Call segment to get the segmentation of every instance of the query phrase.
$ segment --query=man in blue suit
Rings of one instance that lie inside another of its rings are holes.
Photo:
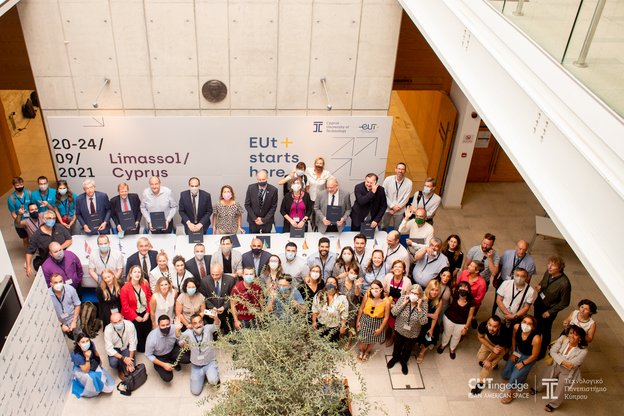
[[[206,234],[211,222],[210,219],[213,211],[210,193],[200,189],[200,181],[197,177],[193,177],[188,180],[189,190],[181,191],[178,210],[187,235],[192,232],[199,232]]]
[[[271,253],[267,252],[264,248],[262,240],[258,238],[254,238],[252,241],[250,246],[251,250],[242,254],[242,260],[243,268],[253,268],[256,272],[256,276],[259,276],[261,271],[268,262],[269,258],[271,257]]]
[[[83,182],[83,187],[84,193],[79,195],[76,200],[76,213],[78,220],[82,227],[85,234],[89,235],[106,234],[110,234],[110,227],[111,207],[109,199],[106,193],[100,192],[95,190],[95,181],[88,179]],[[99,226],[95,227],[91,219],[96,215],[99,217]]]

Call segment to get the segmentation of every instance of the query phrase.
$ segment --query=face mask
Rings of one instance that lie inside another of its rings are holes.
[[[514,281],[515,285],[519,287],[523,287],[525,284],[525,280],[521,277],[514,277]]]
[[[39,189],[41,192],[46,192],[48,188],[48,185],[41,185],[40,184]]]
[[[423,193],[428,194],[430,193],[432,189],[430,187],[426,186],[424,186],[423,189]]]
[[[102,244],[104,245],[100,245],[99,248],[102,253],[106,253],[109,252],[110,248],[108,244]]]
[[[318,280],[320,277],[320,273],[318,272],[312,272],[311,271],[310,276],[313,280]]]
[[[290,261],[294,260],[296,256],[296,253],[290,252],[286,252],[285,254],[285,258]]]
[[[198,261],[202,261],[203,260],[205,255],[202,253],[196,253],[195,255],[195,259]]]
[[[254,256],[258,256],[260,255],[262,250],[259,248],[255,248],[251,249],[252,253]]]
[[[334,284],[327,284],[326,286],[326,290],[330,292],[332,292],[336,290],[336,285]]]
[[[415,216],[415,220],[416,224],[421,225],[425,223],[425,219],[416,217]]]
[[[459,296],[464,297],[466,297],[468,294],[468,290],[462,289],[458,291]]]
[[[416,302],[418,299],[418,295],[414,294],[415,293],[410,293],[409,296],[410,301],[412,302]]]
[[[279,291],[283,294],[285,294],[289,293],[291,289],[288,287],[279,287]]]
[[[15,189],[15,192],[20,193],[24,190],[24,187],[22,186],[18,187],[13,188]]]
[[[292,190],[296,192],[301,190],[301,184],[293,184],[291,188]]]
[[[297,169],[295,173],[296,173],[296,175],[300,177],[304,175],[305,171],[304,173],[304,170]]]
[[[58,192],[61,196],[63,196],[67,193],[67,189],[66,188],[64,189],[59,189]]]
[[[522,332],[526,333],[531,331],[532,327],[530,325],[525,323],[521,323],[521,328]]]
[[[268,182],[258,182],[258,186],[261,188],[262,188],[266,187],[267,183]]]
[[[357,278],[357,274],[350,274],[352,273],[348,274],[348,278],[353,281],[354,280]]]
[[[374,297],[378,297],[380,294],[381,290],[379,289],[371,289],[371,293],[373,296]]]
[[[116,323],[113,325],[116,330],[120,330],[124,329],[124,325],[125,326],[123,322],[118,322],[120,323]]]
[[[432,252],[432,257],[437,257],[439,253],[437,252],[439,251],[435,250]]]
[[[45,221],[45,225],[51,228],[56,224],[56,220],[54,219],[46,219]]]
[[[170,333],[170,328],[172,327],[168,326],[164,328],[159,328],[161,333],[166,336]]]
[[[202,326],[198,328],[194,328],[194,332],[198,335],[201,335],[203,333],[204,327]]]
[[[80,346],[82,350],[82,351],[86,351],[90,349],[91,343],[92,342],[88,341],[85,343],[81,343]]]
[[[63,283],[58,283],[53,285],[53,289],[58,292],[62,291],[63,287]]]
[[[232,197],[232,193],[228,192],[224,192],[222,195],[223,199],[226,200],[230,200]]]
[[[199,192],[199,187],[190,187],[189,190],[190,188],[190,193],[193,195],[197,195]]]
[[[272,270],[276,270],[278,268],[279,264],[279,263],[275,261],[272,261],[268,263],[270,269]]]
[[[195,294],[196,292],[196,288],[187,288],[187,294],[191,296]]]
[[[62,261],[64,258],[64,251],[62,250],[53,255],[54,259],[58,261]]]
[[[34,211],[29,214],[31,219],[37,220],[39,216],[39,212],[38,211]]]
[[[243,280],[244,278],[244,282],[250,284],[254,282],[255,278],[253,275],[244,275]]]
[[[343,261],[349,263],[347,262],[351,262],[352,258],[353,258],[351,254],[343,254],[342,257]]]

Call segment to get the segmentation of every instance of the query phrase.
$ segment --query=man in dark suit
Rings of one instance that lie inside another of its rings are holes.
[[[236,282],[235,278],[227,274],[223,274],[223,267],[219,264],[211,264],[210,274],[200,281],[200,292],[204,295],[207,309],[216,309],[221,323],[221,330],[225,333],[229,332],[232,324],[232,316],[230,310],[230,306],[229,297]]]
[[[350,196],[348,192],[339,189],[338,181],[334,178],[330,178],[326,182],[327,189],[319,192],[317,195],[314,208],[315,210],[316,223],[318,231],[322,233],[329,232],[342,232],[342,231],[351,212],[351,207]],[[334,206],[340,206],[342,211],[342,216],[337,222],[333,223],[326,218],[329,205]]]
[[[118,232],[123,232],[127,235],[138,234],[140,230],[140,223],[142,218],[142,214],[140,208],[140,199],[137,193],[129,193],[129,187],[127,184],[122,182],[117,186],[118,196],[113,197],[110,201],[111,207],[111,218],[115,224]],[[122,213],[128,211],[132,212],[135,222],[135,227],[123,230],[120,224],[120,217]]]
[[[150,271],[157,266],[157,251],[152,249],[152,245],[147,237],[140,237],[137,241],[137,252],[128,257],[125,270],[127,274],[130,268],[135,265],[141,266],[145,278],[148,278]]]
[[[185,264],[186,269],[194,276],[197,281],[199,281],[207,276],[210,270],[211,255],[205,255],[205,248],[203,244],[199,243],[194,245],[194,257],[189,259]]]
[[[76,199],[76,214],[79,222],[82,227],[85,234],[89,235],[106,234],[110,234],[110,227],[109,223],[111,216],[111,208],[109,199],[106,193],[96,191],[95,187],[95,183],[92,179],[88,179],[83,182],[83,187],[84,193],[79,195]],[[98,214],[100,226],[91,228],[89,218],[93,214]]]
[[[355,201],[352,207],[351,214],[352,223],[351,228],[352,231],[360,231],[362,222],[370,221],[370,224],[373,229],[377,227],[383,216],[386,210],[387,206],[386,198],[384,188],[378,184],[378,179],[377,175],[373,173],[369,173],[366,177],[364,182],[356,185],[354,190],[355,196]]]
[[[252,268],[256,271],[256,276],[259,276],[261,271],[267,263],[272,254],[264,250],[263,241],[257,238],[254,238],[251,243],[251,250],[242,254],[242,262],[243,268],[247,267]]]
[[[250,229],[250,233],[270,233],[275,221],[274,217],[277,206],[278,198],[278,193],[277,188],[267,183],[268,173],[266,170],[261,170],[256,174],[257,183],[249,185],[246,195],[245,203],[245,207],[247,211],[247,218]]]
[[[191,177],[188,182],[189,190],[181,192],[180,197],[178,210],[187,235],[191,232],[201,232],[206,235],[211,222],[210,218],[212,214],[212,206],[211,197],[208,192],[199,189],[200,182],[197,177]]]

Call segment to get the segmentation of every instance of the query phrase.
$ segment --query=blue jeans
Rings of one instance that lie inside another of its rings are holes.
[[[506,388],[510,390],[515,389],[516,386],[525,382],[530,371],[532,367],[536,362],[534,361],[526,365],[519,369],[515,366],[517,362],[515,363],[511,360],[511,355],[505,367],[502,372],[502,377],[509,380]],[[526,355],[516,350],[520,355],[519,361],[527,359],[531,355]]]
[[[120,372],[121,372],[125,373],[126,365],[123,361],[123,359],[119,359],[113,356],[109,356],[108,358],[109,364],[112,369],[116,369]],[[130,353],[128,349],[120,350],[121,349],[116,349],[116,351],[124,357],[129,357]]]
[[[200,395],[203,389],[205,379],[212,385],[217,385],[220,380],[218,370],[217,360],[213,360],[208,364],[204,366],[197,366],[193,364],[191,367],[191,383],[190,385],[192,395]]]

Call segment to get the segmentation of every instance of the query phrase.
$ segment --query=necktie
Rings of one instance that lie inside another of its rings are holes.
[[[196,195],[192,195],[192,199],[193,213],[194,223],[197,223],[197,215],[196,198],[197,197]]]
[[[216,292],[217,296],[220,296],[220,280],[216,282]]]
[[[125,199],[123,199],[123,211],[125,212],[129,211],[129,208],[127,198]]]
[[[259,205],[261,209],[263,207],[265,192],[265,190],[260,190],[259,195]]]
[[[143,256],[142,261],[142,269],[145,277],[146,276],[148,275],[148,269],[147,265],[146,256]]]
[[[91,214],[95,214],[96,213],[95,206],[93,201],[93,197],[88,198],[90,199],[90,208]]]
[[[333,194],[332,197],[330,205],[333,206],[335,202],[335,194]]]
[[[200,273],[200,277],[202,278],[206,277],[206,270],[203,259],[200,262],[200,268],[199,266]]]

